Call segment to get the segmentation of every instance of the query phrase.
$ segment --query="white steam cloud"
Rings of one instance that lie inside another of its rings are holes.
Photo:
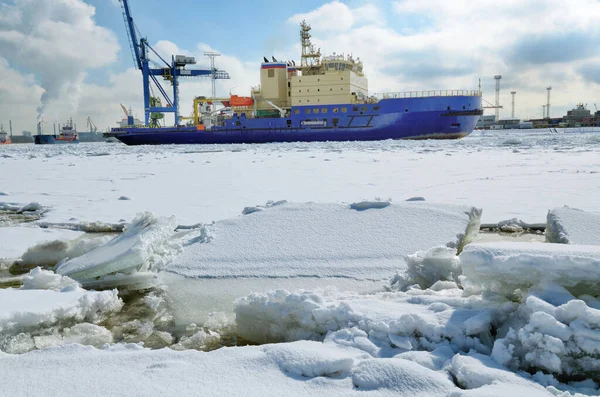
[[[49,102],[63,95],[67,96],[73,112],[77,111],[81,94],[81,86],[86,76],[86,70],[105,66],[115,61],[119,47],[116,37],[111,31],[97,25],[94,19],[95,8],[80,0],[14,0],[12,4],[0,4],[0,53],[15,67],[34,73],[39,80],[41,86],[44,90],[37,109],[38,121],[42,117]]]

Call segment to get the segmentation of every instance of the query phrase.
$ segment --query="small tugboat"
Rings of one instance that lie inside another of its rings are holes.
[[[3,125],[1,125],[0,128],[0,145],[5,144],[10,144],[11,142],[11,140],[8,134],[4,129]]]
[[[34,136],[34,144],[60,144],[75,143],[79,143],[78,135],[76,130],[73,126],[72,118],[67,123],[61,127],[58,135],[43,135],[41,132],[41,124],[38,124],[38,135]]]

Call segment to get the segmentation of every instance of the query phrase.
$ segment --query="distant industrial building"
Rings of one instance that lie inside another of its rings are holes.
[[[574,108],[568,111],[565,116],[552,118],[545,117],[537,119],[532,119],[525,121],[521,121],[517,118],[501,119],[497,121],[494,115],[487,115],[481,116],[476,125],[476,129],[491,130],[514,129],[562,128],[581,127],[600,127],[600,111],[596,110],[594,114],[581,103]]]
[[[519,119],[500,119],[502,120],[498,120],[495,124],[490,127],[490,129],[519,129],[519,125],[520,121]]]
[[[476,124],[476,129],[490,129],[495,123],[495,119],[496,121],[495,115],[481,115],[479,119]]]

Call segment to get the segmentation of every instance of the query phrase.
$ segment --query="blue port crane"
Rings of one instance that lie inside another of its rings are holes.
[[[138,38],[139,33],[132,18],[128,0],[120,0],[128,37],[134,61],[138,69],[142,70],[144,95],[145,126],[148,126],[152,113],[174,113],[176,126],[179,121],[178,98],[178,86],[180,77],[212,77],[212,79],[230,79],[228,73],[213,67],[211,70],[193,69],[185,69],[186,65],[192,65],[196,63],[195,58],[182,55],[171,56],[170,64],[161,57],[149,44],[145,37]],[[163,107],[160,101],[151,100],[151,81],[153,82],[168,105]],[[173,89],[173,97],[172,101],[160,83],[157,76],[171,82]],[[164,65],[158,64],[149,58],[150,51],[160,59]],[[150,67],[151,62],[154,67]]]

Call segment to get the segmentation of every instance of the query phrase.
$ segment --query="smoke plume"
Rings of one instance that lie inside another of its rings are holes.
[[[82,84],[86,76],[86,70],[105,66],[115,61],[119,48],[116,38],[112,32],[97,25],[94,19],[95,8],[81,0],[15,0],[10,4],[0,4],[0,53],[15,67],[35,74],[44,90],[37,111],[39,121],[52,100],[63,97],[68,98],[72,111],[77,112]]]

